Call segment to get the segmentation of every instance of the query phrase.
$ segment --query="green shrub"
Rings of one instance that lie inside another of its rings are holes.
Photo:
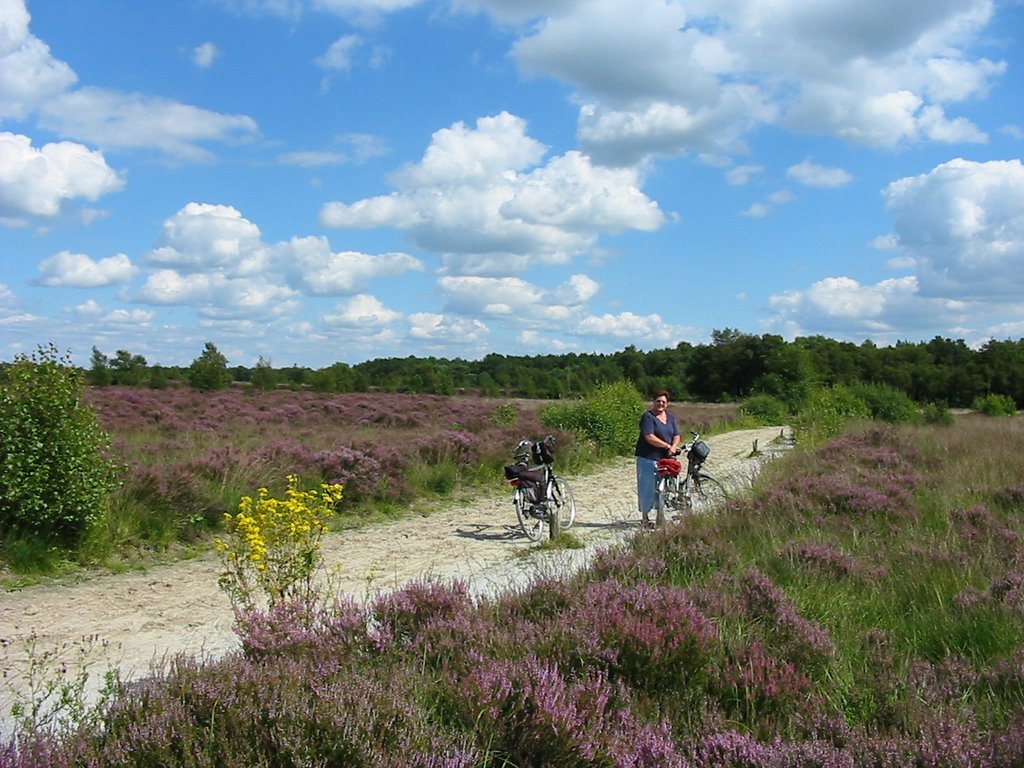
[[[81,402],[82,386],[79,372],[50,345],[29,356],[19,355],[0,377],[0,533],[53,540],[65,545],[75,545],[102,515],[107,495],[116,485],[113,466],[104,454],[110,443],[91,408]]]
[[[929,403],[921,408],[921,418],[924,423],[933,425],[950,426],[954,423],[954,417],[946,403]]]
[[[518,413],[514,404],[510,403],[504,403],[496,408],[491,417],[492,423],[503,426],[510,426],[515,424],[518,418]]]
[[[742,416],[746,417],[760,424],[767,425],[777,425],[786,423],[789,418],[789,410],[785,402],[779,398],[770,395],[763,394],[752,396],[744,400],[740,407]]]
[[[977,397],[972,403],[972,409],[989,416],[1011,416],[1015,414],[1016,408],[1013,398],[1007,395],[994,394],[990,394],[984,397]]]
[[[804,439],[814,443],[829,439],[841,433],[849,421],[861,419],[870,419],[872,415],[870,407],[847,387],[842,385],[837,385],[829,388],[818,388],[812,389],[802,406],[795,420],[795,427]]]
[[[887,385],[862,383],[851,387],[851,393],[868,405],[872,418],[892,423],[915,423],[919,418],[919,412],[915,403],[902,391]]]
[[[638,433],[639,420],[646,402],[631,382],[619,381],[600,386],[584,399],[573,403],[551,405],[540,412],[540,419],[543,426],[570,431],[597,446],[599,455],[629,455],[634,449]]]
[[[189,383],[193,388],[203,391],[212,391],[226,388],[231,383],[231,376],[227,367],[227,359],[212,342],[206,342],[203,353],[191,363],[187,374]]]

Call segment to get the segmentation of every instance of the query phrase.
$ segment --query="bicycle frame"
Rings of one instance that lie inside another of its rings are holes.
[[[702,440],[699,433],[691,431],[693,439],[684,445],[682,453],[686,456],[686,468],[675,475],[669,468],[659,469],[656,497],[656,521],[659,526],[666,524],[666,510],[686,511],[695,509],[695,503],[699,503],[701,507],[710,509],[720,504],[728,498],[725,488],[717,479],[703,471],[704,461],[709,451],[693,452],[694,446]]]

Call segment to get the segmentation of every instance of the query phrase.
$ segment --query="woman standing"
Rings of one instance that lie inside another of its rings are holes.
[[[657,477],[656,464],[658,459],[675,456],[679,452],[680,434],[675,418],[668,410],[669,393],[663,389],[654,394],[651,408],[642,415],[640,422],[639,435],[635,449],[637,482],[638,507],[642,517],[642,526],[651,527],[650,512],[654,505],[657,487]]]

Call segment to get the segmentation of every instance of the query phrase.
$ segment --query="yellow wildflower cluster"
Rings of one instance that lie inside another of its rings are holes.
[[[311,595],[313,577],[320,564],[320,543],[328,521],[342,497],[342,485],[322,483],[318,490],[303,491],[298,488],[298,477],[290,474],[284,500],[271,497],[267,488],[259,488],[255,498],[248,496],[241,498],[236,514],[225,513],[226,538],[216,540],[215,547],[225,567],[219,582],[235,603],[247,610],[254,609],[258,596],[265,597],[271,606],[293,599]]]

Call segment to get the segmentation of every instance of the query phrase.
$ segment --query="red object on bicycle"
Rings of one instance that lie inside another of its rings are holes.
[[[679,476],[682,466],[678,460],[669,458],[663,458],[658,460],[656,465],[658,474],[662,476]]]

